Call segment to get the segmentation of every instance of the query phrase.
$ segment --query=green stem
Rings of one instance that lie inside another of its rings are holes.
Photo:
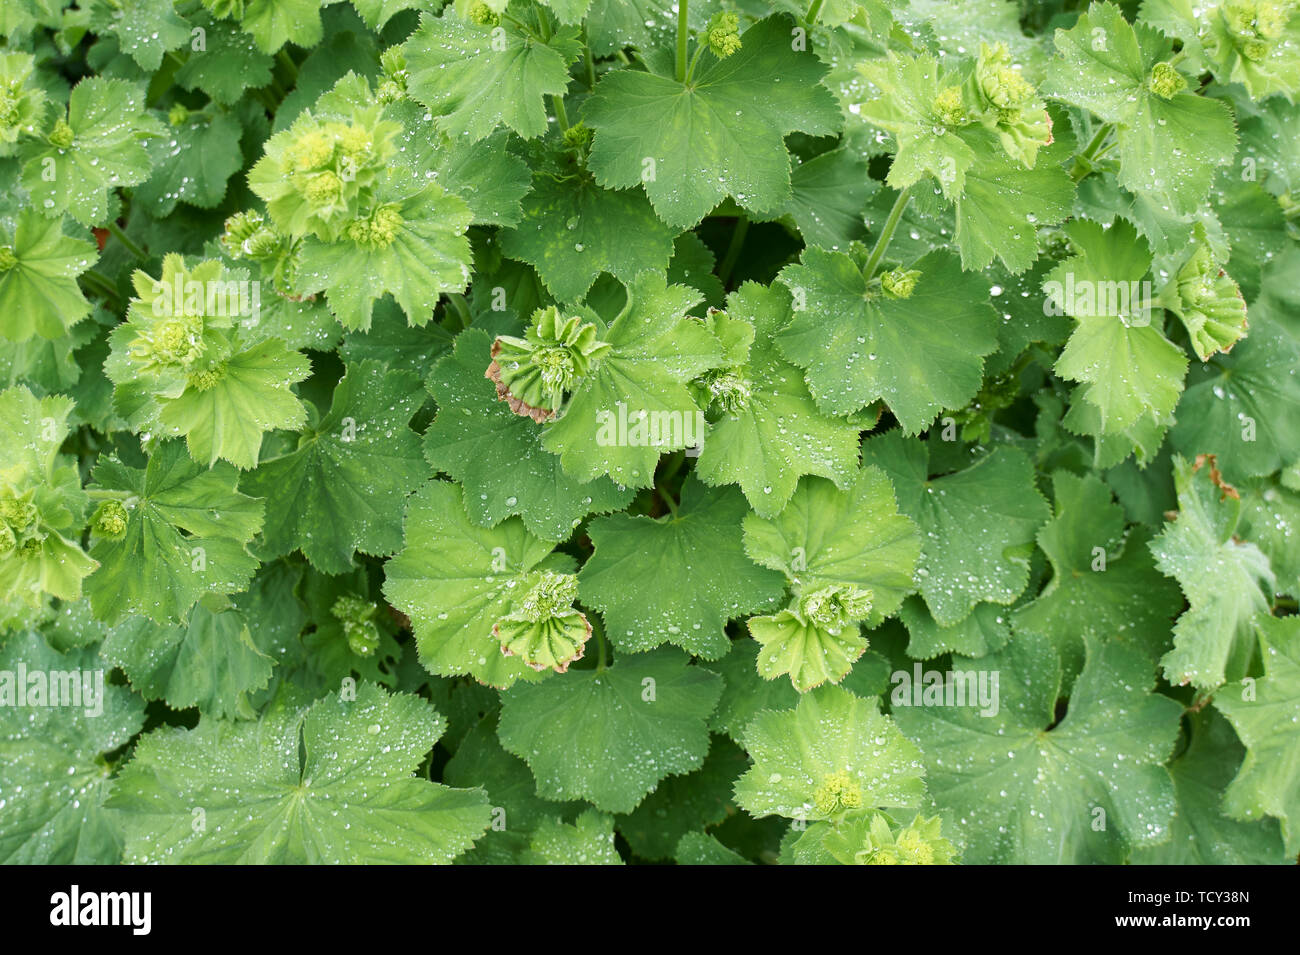
[[[692,56],[686,72],[686,79],[683,81],[688,85],[693,77],[696,66],[702,54],[707,47],[706,43],[699,43],[693,56]]]
[[[252,90],[253,94],[273,117],[278,109],[279,103],[275,98],[271,90],[266,87],[263,87]]]
[[[1076,182],[1080,181],[1095,170],[1094,162],[1105,153],[1101,146],[1114,130],[1114,124],[1107,123],[1100,128],[1085,148],[1083,152],[1076,156],[1074,166],[1071,172],[1072,179]]]
[[[100,294],[117,301],[119,298],[117,288],[111,280],[98,271],[91,269],[81,274],[80,279]]]
[[[678,81],[685,84],[687,75],[687,53],[689,36],[688,23],[688,0],[678,0],[678,22],[676,52],[676,67],[675,74]]]
[[[550,25],[546,15],[540,8],[537,9],[538,17],[538,38],[544,44],[548,44],[553,34]]]
[[[296,85],[298,74],[298,69],[292,58],[289,55],[286,49],[282,47],[277,54],[277,61],[285,70],[288,76],[291,86]]]
[[[606,642],[602,631],[596,631],[597,645],[597,660],[596,673],[599,674],[605,670],[607,665]]]
[[[868,282],[872,279],[890,243],[905,210],[911,199],[911,186],[899,193],[881,233],[864,268],[863,273]]]
[[[447,299],[449,304],[461,323],[462,328],[467,328],[471,326],[472,322],[472,317],[463,294],[457,293],[447,293]]]
[[[728,287],[730,276],[742,250],[750,224],[748,217],[742,213],[737,220],[727,249],[719,269],[719,278],[724,288]]]
[[[500,16],[501,20],[512,25],[521,32],[529,36],[534,36],[533,31],[524,23],[520,20],[504,11]]]
[[[552,94],[550,98],[557,122],[561,132],[565,132],[570,128],[566,110],[563,99],[562,94]]]
[[[148,255],[143,249],[127,236],[119,226],[114,222],[110,221],[107,225],[107,229],[118,241],[122,243],[129,253],[140,262],[144,262],[148,260]]]
[[[667,507],[672,517],[674,518],[678,517],[678,508],[676,503],[668,492],[660,485],[656,485],[655,490],[656,493]]]
[[[805,17],[806,24],[810,27],[815,23],[821,8],[825,0],[812,0]]]
[[[592,54],[587,35],[585,23],[582,30],[582,37],[584,56],[586,81],[589,89],[594,89],[596,82],[595,60]]]

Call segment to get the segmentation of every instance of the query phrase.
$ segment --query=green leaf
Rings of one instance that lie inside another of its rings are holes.
[[[780,710],[793,709],[801,697],[790,681],[764,679],[758,672],[757,660],[761,647],[755,640],[735,640],[728,654],[719,660],[701,664],[702,667],[720,675],[724,681],[724,687],[717,708],[710,721],[710,729],[716,732],[724,733],[734,741],[741,742],[745,728],[757,713],[763,710]]]
[[[789,300],[783,290],[746,283],[728,299],[729,318],[753,327],[753,344],[734,372],[745,385],[743,400],[730,402],[710,427],[697,462],[697,474],[708,484],[738,484],[756,513],[763,517],[773,517],[787,504],[802,474],[816,474],[845,488],[857,471],[859,424],[824,416],[814,402],[799,370],[781,357],[774,335],[788,322],[791,315]]]
[[[43,607],[47,594],[69,601],[80,600],[83,579],[97,567],[96,562],[84,553],[79,544],[88,502],[75,461],[58,453],[70,431],[68,419],[73,409],[72,399],[62,396],[38,397],[23,385],[0,391],[0,524],[0,590],[11,600],[21,600],[29,608]]]
[[[288,42],[308,49],[320,42],[323,35],[321,16],[321,0],[245,0],[240,18],[241,27],[253,36],[259,48],[266,53],[273,54]]]
[[[238,120],[230,113],[205,111],[191,114],[168,126],[164,135],[149,140],[146,146],[154,170],[149,179],[134,190],[133,196],[157,218],[168,216],[179,201],[207,209],[219,206],[226,194],[228,181],[240,170],[244,162],[239,143],[243,132]]]
[[[115,823],[103,805],[110,783],[105,756],[127,744],[144,724],[144,703],[124,687],[106,684],[103,664],[93,651],[79,650],[61,656],[34,632],[8,637],[0,656],[0,780],[0,861],[6,864],[75,865],[114,864],[121,859],[121,838]],[[82,705],[36,705],[30,678],[38,674],[58,679],[58,687],[80,695]],[[25,676],[25,705],[17,705],[16,673]]]
[[[217,463],[210,469],[191,461],[178,441],[160,443],[143,470],[126,465],[114,456],[102,458],[94,470],[92,490],[121,502],[126,511],[126,526],[119,536],[100,536],[90,550],[101,565],[86,585],[96,616],[112,625],[133,613],[144,615],[159,623],[182,622],[191,606],[204,594],[227,594],[243,590],[259,564],[245,546],[263,526],[263,503],[236,491],[237,471],[229,464]]]
[[[1043,93],[1088,110],[1118,128],[1119,181],[1124,187],[1170,205],[1177,215],[1193,211],[1209,190],[1216,168],[1233,161],[1237,142],[1232,115],[1222,102],[1197,95],[1188,89],[1166,95],[1157,91],[1152,75],[1154,66],[1169,59],[1173,43],[1145,25],[1130,26],[1114,3],[1094,2],[1072,29],[1055,31],[1056,48],[1061,57],[1052,59]]]
[[[794,711],[761,711],[744,731],[742,744],[755,763],[735,784],[736,802],[751,814],[760,817],[775,814],[803,821],[836,818],[845,811],[862,807],[903,807],[920,805],[925,790],[920,753],[899,731],[893,720],[879,712],[877,700],[864,700],[839,687],[827,687],[804,695]]]
[[[1279,294],[1268,291],[1250,307],[1250,336],[1227,354],[1214,355],[1208,363],[1193,367],[1187,388],[1177,409],[1177,422],[1170,435],[1171,445],[1185,455],[1216,454],[1228,480],[1236,482],[1271,473],[1300,458],[1300,382],[1294,372],[1300,361],[1300,324],[1293,319],[1298,300],[1292,291]]]
[[[667,75],[620,69],[604,75],[582,108],[583,120],[596,130],[589,164],[599,185],[622,189],[642,184],[661,219],[678,228],[692,227],[727,196],[760,213],[782,206],[791,195],[790,162],[782,137],[796,130],[815,135],[835,133],[841,121],[833,96],[820,82],[827,72],[814,52],[792,50],[790,21],[778,15],[760,21],[741,34],[741,50],[723,59],[704,52],[699,70],[688,84]]]
[[[246,89],[255,89],[267,85],[271,78],[272,57],[258,49],[253,38],[231,21],[213,19],[204,11],[196,11],[192,18],[194,26],[204,31],[204,49],[193,50],[175,74],[175,82],[186,90],[200,90],[217,103],[229,106],[238,102]]]
[[[930,660],[948,653],[971,657],[983,656],[1001,649],[1011,637],[1011,619],[1006,609],[994,603],[979,603],[969,615],[957,623],[946,626],[939,624],[931,614],[920,597],[909,597],[903,605],[898,616],[906,626],[910,636],[907,651],[908,657],[917,660]]]
[[[530,672],[518,657],[505,657],[492,633],[493,625],[510,611],[514,595],[526,593],[533,583],[534,569],[550,553],[552,545],[533,536],[519,519],[511,518],[489,530],[468,521],[459,485],[434,480],[419,490],[409,500],[406,516],[404,548],[385,565],[384,593],[393,605],[411,618],[421,663],[432,673],[448,675],[469,674],[491,686],[504,687]]]
[[[1066,150],[1069,144],[1045,149],[1030,170],[1004,151],[991,132],[983,131],[975,138],[977,160],[965,177],[964,191],[956,201],[956,238],[964,270],[986,269],[997,257],[1011,273],[1020,273],[1032,266],[1039,254],[1038,227],[1059,224],[1071,214],[1074,197],[1074,184],[1059,163],[1070,155]]]
[[[1183,607],[1178,589],[1156,569],[1148,544],[1151,535],[1145,528],[1135,528],[1126,536],[1123,509],[1114,501],[1108,488],[1098,477],[1079,477],[1061,470],[1054,475],[1055,515],[1038,531],[1037,542],[1051,563],[1053,577],[1033,601],[1015,611],[1013,618],[1017,632],[1032,631],[1052,638],[1062,658],[1065,673],[1072,676],[1082,666],[1084,637],[1123,642],[1147,654],[1153,662],[1169,647],[1170,622]]]
[[[425,434],[425,453],[431,465],[465,485],[465,502],[472,522],[489,527],[517,513],[530,533],[540,538],[557,541],[567,538],[586,515],[620,509],[631,500],[632,490],[618,488],[605,476],[583,484],[573,480],[561,468],[560,459],[541,448],[541,433],[532,420],[515,414],[499,399],[492,383],[483,374],[490,360],[491,339],[482,331],[472,327],[457,337],[454,353],[434,365],[427,385],[441,410]]]
[[[718,343],[703,323],[685,314],[700,300],[696,292],[683,286],[667,285],[662,273],[639,274],[629,287],[627,304],[600,339],[612,347],[590,373],[579,381],[562,416],[543,426],[542,447],[558,455],[567,474],[583,483],[606,475],[623,486],[650,487],[659,455],[694,445],[703,437],[702,414],[685,383],[717,365],[720,355]]]
[[[794,221],[805,243],[834,250],[846,248],[850,242],[865,237],[864,209],[879,189],[879,184],[869,176],[866,163],[850,149],[838,148],[796,164],[791,174],[791,197],[779,211]]]
[[[701,765],[710,744],[706,724],[721,691],[721,679],[704,669],[690,666],[684,653],[663,649],[644,654],[622,656],[614,666],[604,670],[572,671],[535,685],[520,684],[503,693],[499,734],[503,747],[527,761],[537,780],[539,796],[555,800],[581,798],[608,812],[630,813],[663,777],[692,771]]]
[[[897,492],[900,510],[919,525],[924,543],[917,573],[920,591],[935,621],[947,627],[962,621],[982,600],[1010,606],[1021,595],[1029,580],[1029,559],[1036,532],[1050,516],[1050,509],[1035,485],[1032,465],[1024,453],[1008,446],[998,447],[966,469],[930,479],[929,445],[894,432],[872,439],[864,445],[864,461],[884,468]]]
[[[1254,614],[1268,611],[1274,576],[1267,559],[1254,544],[1238,541],[1235,536],[1242,505],[1237,491],[1223,487],[1213,458],[1191,462],[1176,456],[1173,465],[1179,508],[1177,515],[1150,544],[1159,571],[1177,580],[1190,606],[1179,618],[1174,629],[1174,647],[1161,661],[1166,678],[1173,684],[1191,684],[1205,691],[1245,676],[1256,654]]]
[[[897,146],[886,182],[894,189],[902,190],[929,176],[938,181],[945,196],[952,200],[961,195],[966,185],[966,175],[976,159],[975,151],[962,136],[951,130],[946,117],[937,109],[941,92],[960,85],[960,77],[943,66],[937,58],[925,54],[913,57],[901,57],[889,50],[884,59],[866,61],[858,66],[870,85],[868,90],[880,93],[852,110],[873,125],[892,134]]]
[[[146,735],[117,779],[110,805],[119,811],[126,833],[126,859],[135,863],[275,864],[370,863],[415,864],[447,863],[473,843],[489,825],[490,808],[482,790],[452,789],[412,775],[445,728],[445,722],[425,700],[363,684],[350,702],[331,695],[304,709],[274,708],[258,723],[230,723],[204,717],[194,729],[160,728]],[[195,807],[202,809],[202,826],[196,823]]]
[[[329,414],[299,437],[297,448],[263,463],[243,481],[245,491],[266,499],[268,512],[263,541],[270,553],[280,555],[299,548],[317,568],[327,573],[340,574],[352,568],[354,551],[385,557],[400,548],[402,541],[402,515],[405,499],[428,474],[421,455],[419,437],[407,426],[420,405],[419,381],[412,373],[388,370],[376,360],[350,366],[335,388]]]
[[[424,176],[430,171],[445,189],[461,197],[470,207],[475,224],[500,225],[516,225],[522,216],[520,199],[530,191],[532,179],[528,165],[507,148],[512,134],[503,128],[483,139],[469,142],[463,136],[454,138],[438,132],[436,120],[429,111],[410,99],[402,99],[388,107],[384,115],[402,123],[397,158],[407,164],[413,176]]]
[[[931,253],[909,267],[922,273],[909,297],[893,298],[870,283],[852,257],[808,247],[798,264],[785,267],[779,280],[792,290],[795,305],[793,322],[776,336],[784,357],[806,370],[807,383],[819,407],[832,414],[849,415],[882,398],[909,433],[920,433],[943,408],[961,408],[980,390],[984,357],[996,349],[996,314],[987,302],[988,283],[980,277],[963,273],[956,257],[944,252]]]
[[[256,467],[264,433],[277,429],[297,430],[305,422],[306,410],[289,386],[309,376],[311,362],[299,352],[290,350],[278,339],[268,339],[228,358],[212,372],[218,379],[205,389],[202,382],[190,384],[180,396],[162,403],[158,420],[170,435],[185,436],[189,452],[196,460],[213,466],[220,458],[244,469]]]
[[[594,519],[587,528],[595,550],[580,572],[581,601],[602,611],[609,637],[618,648],[635,654],[670,642],[705,660],[722,658],[731,647],[725,630],[728,620],[774,606],[785,590],[781,576],[750,561],[743,548],[741,523],[749,509],[740,495],[732,488],[711,489],[690,478],[683,487],[681,504],[677,512],[658,519],[622,514]]]
[[[752,514],[744,517],[745,551],[756,564],[783,572],[793,587],[806,594],[827,587],[850,585],[872,594],[872,625],[895,611],[913,588],[912,573],[922,546],[915,523],[901,514],[888,477],[880,468],[866,467],[859,471],[852,485],[842,491],[823,478],[805,478],[783,511],[771,520]]]
[[[1048,639],[1021,633],[1002,652],[976,660],[953,659],[955,670],[1000,675],[997,714],[984,717],[978,707],[897,705],[910,688],[901,684],[894,690],[894,718],[905,734],[923,749],[928,783],[935,803],[956,820],[965,844],[964,861],[973,864],[1119,864],[1132,849],[1167,841],[1175,809],[1174,788],[1163,764],[1173,748],[1183,707],[1175,701],[1152,693],[1152,666],[1142,654],[1120,644],[1087,639],[1087,661],[1072,690],[1064,717],[1056,721],[1061,675],[1059,660]]]
[[[22,342],[37,334],[48,339],[59,339],[92,310],[75,280],[95,263],[97,256],[94,244],[63,234],[61,219],[46,219],[33,209],[22,209],[12,232],[0,225],[0,316],[0,334],[11,341]]]
[[[680,865],[750,865],[749,860],[725,846],[714,835],[698,832],[689,832],[680,839],[674,854],[675,861]]]
[[[528,864],[561,865],[620,865],[624,864],[615,846],[614,821],[611,817],[590,808],[578,816],[573,824],[567,824],[550,818],[539,824],[531,839],[526,857]]]
[[[176,13],[172,0],[112,0],[89,5],[90,28],[99,36],[109,35],[115,37],[122,52],[130,55],[144,71],[158,71],[165,53],[180,46],[190,39],[190,24]]]
[[[1079,322],[1054,368],[1059,376],[1085,384],[1083,397],[1099,411],[1101,427],[1107,435],[1126,430],[1144,416],[1167,417],[1177,404],[1188,362],[1183,352],[1166,339],[1152,317],[1151,299],[1142,286],[1152,261],[1148,249],[1129,222],[1121,221],[1109,228],[1091,222],[1077,221],[1066,230],[1078,254],[1052,270],[1045,288],[1056,305]]]
[[[106,662],[121,668],[133,686],[147,699],[163,699],[176,710],[198,707],[203,714],[230,719],[255,717],[248,694],[266,686],[272,673],[272,661],[255,646],[244,614],[233,608],[220,608],[220,600],[201,601],[193,608],[185,624],[160,626],[143,617],[131,617],[110,631],[101,651]]]
[[[1244,760],[1224,795],[1223,809],[1230,817],[1252,821],[1267,815],[1280,820],[1288,857],[1300,850],[1300,757],[1296,745],[1296,727],[1300,717],[1300,617],[1274,618],[1263,616],[1256,619],[1265,676],[1225,687],[1215,696],[1215,706],[1228,718],[1247,750]]]
[[[644,859],[666,859],[672,857],[680,840],[690,831],[720,824],[735,810],[731,800],[733,783],[748,766],[748,756],[726,737],[715,737],[707,758],[700,769],[686,775],[668,777],[631,813],[616,820],[617,828],[637,856]]]
[[[109,212],[109,192],[116,187],[134,186],[147,180],[152,163],[141,140],[163,134],[162,126],[144,110],[142,92],[125,80],[88,77],[77,84],[70,94],[66,119],[59,118],[47,136],[27,141],[21,149],[23,187],[30,193],[32,206],[53,217],[66,212],[85,226],[105,223]]]
[[[1241,824],[1225,815],[1222,806],[1224,793],[1241,765],[1245,752],[1228,722],[1212,708],[1191,716],[1190,741],[1185,750],[1169,766],[1176,794],[1177,806],[1169,843],[1137,850],[1130,861],[1134,864],[1171,865],[1240,865],[1283,864],[1287,861],[1277,823],[1271,819]]]
[[[304,243],[299,275],[299,291],[305,294],[326,291],[329,307],[346,329],[369,329],[375,302],[388,292],[404,310],[411,326],[428,322],[442,292],[462,292],[469,278],[470,246],[464,234],[473,217],[468,204],[436,183],[417,183],[414,191],[402,189],[396,171],[380,186],[369,240],[361,242],[346,238],[328,244],[310,236]],[[376,225],[386,230],[376,238]]]
[[[496,27],[471,22],[446,9],[441,16],[421,15],[420,26],[405,44],[409,94],[429,108],[436,117],[439,129],[454,139],[481,140],[503,123],[527,140],[545,133],[547,122],[544,99],[547,94],[562,96],[569,83],[568,66],[581,52],[577,28],[560,28],[548,42],[541,42],[508,19]]]
[[[544,172],[534,176],[533,189],[525,198],[520,223],[499,235],[502,252],[533,265],[551,293],[562,303],[582,299],[601,272],[609,272],[627,285],[642,271],[664,272],[671,257],[676,230],[660,221],[643,194],[631,190],[615,191],[598,187],[584,170],[563,182]]]

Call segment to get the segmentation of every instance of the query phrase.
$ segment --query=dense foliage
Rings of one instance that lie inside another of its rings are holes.
[[[952,863],[1281,863],[1300,851],[1300,105],[1300,4],[1292,0],[773,0],[76,0],[6,0],[0,7],[0,854],[5,862]]]

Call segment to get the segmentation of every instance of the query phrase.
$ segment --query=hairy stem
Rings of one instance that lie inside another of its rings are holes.
[[[1105,141],[1115,129],[1114,123],[1107,123],[1100,127],[1083,152],[1076,156],[1074,165],[1071,172],[1072,179],[1076,182],[1080,181],[1095,170],[1095,162],[1104,152],[1101,147]]]
[[[872,279],[890,243],[905,210],[911,199],[911,186],[900,192],[892,208],[879,237],[864,268],[863,273],[868,282]]]
[[[570,128],[569,122],[563,99],[562,94],[552,94],[550,98],[557,123],[562,133]]]
[[[678,0],[678,20],[676,52],[676,65],[675,74],[678,81],[685,83],[687,76],[687,52],[689,35],[688,24],[688,0]]]
[[[596,82],[595,62],[591,50],[587,34],[585,22],[582,29],[582,39],[584,56],[585,74],[586,81],[589,89],[594,89]]]
[[[292,86],[296,85],[298,74],[298,68],[288,53],[286,49],[282,47],[277,54],[277,62],[284,68],[290,84]]]
[[[812,0],[808,9],[805,19],[806,24],[811,27],[815,23],[825,0]]]
[[[106,227],[111,234],[120,242],[134,258],[141,262],[147,261],[148,257],[147,253],[137,244],[127,236],[119,226],[114,222],[110,221]]]
[[[110,279],[98,271],[91,269],[81,274],[80,279],[89,287],[101,295],[116,301],[119,297],[116,287]]]

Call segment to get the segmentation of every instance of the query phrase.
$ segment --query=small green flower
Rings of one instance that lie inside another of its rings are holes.
[[[943,125],[948,126],[958,126],[967,123],[967,118],[961,88],[954,85],[944,89],[933,100],[932,109]]]
[[[22,497],[16,497],[9,491],[5,496],[0,496],[0,519],[16,533],[21,533],[29,530],[35,526],[39,517],[38,509],[32,501],[30,491]]]
[[[571,663],[581,658],[592,629],[584,614],[571,606],[577,594],[577,576],[546,571],[509,614],[502,618],[494,625],[493,632],[501,644],[503,656],[519,656],[525,664],[535,670],[553,669],[557,672],[565,672]]]
[[[869,616],[873,602],[873,594],[869,591],[850,585],[832,585],[800,595],[795,610],[799,617],[809,624],[834,634],[838,633],[844,626],[864,620]]]
[[[715,13],[706,26],[706,41],[711,50],[718,58],[726,58],[739,51],[743,47],[739,32],[739,19],[736,13],[728,11]]]
[[[1187,88],[1187,81],[1177,69],[1169,62],[1159,62],[1153,66],[1149,82],[1149,86],[1154,93],[1164,99],[1170,99]]]
[[[976,69],[976,78],[982,93],[994,107],[1004,110],[1019,110],[1028,106],[1037,97],[1037,91],[1012,64],[1011,52],[1004,42],[992,45],[982,44],[981,50]]]
[[[737,370],[724,370],[707,374],[703,380],[710,399],[726,414],[736,414],[746,409],[751,399],[753,390],[751,382]]]
[[[102,501],[92,518],[91,525],[93,533],[98,536],[113,539],[120,538],[125,532],[128,522],[128,512],[122,502],[115,499],[110,499]]]
[[[579,121],[564,131],[563,138],[567,147],[584,155],[589,151],[593,136],[593,130],[583,122]]]
[[[394,242],[400,231],[404,221],[397,205],[392,203],[378,206],[367,218],[355,220],[347,225],[346,236],[358,245],[374,250],[386,248]]]
[[[175,126],[179,126],[187,122],[191,114],[190,110],[182,104],[178,103],[172,105],[168,113],[168,120],[170,125]]]
[[[1294,12],[1294,3],[1271,0],[1228,0],[1221,9],[1223,20],[1234,45],[1238,48],[1243,58],[1255,62],[1262,61],[1270,55],[1277,41],[1282,35]]]
[[[497,26],[500,21],[500,16],[495,12],[485,3],[480,1],[473,3],[469,11],[469,19],[474,23],[483,26]]]
[[[516,413],[542,420],[552,417],[569,391],[586,375],[611,347],[597,338],[597,327],[591,323],[585,323],[577,316],[563,317],[555,305],[535,312],[530,328],[523,339],[503,335],[495,340],[492,352],[493,361],[486,375],[497,383],[499,398],[508,402]]]
[[[188,381],[190,386],[201,393],[211,390],[225,378],[226,369],[224,364],[219,364],[210,368],[201,370],[190,375]]]
[[[826,775],[814,795],[814,806],[821,815],[832,816],[862,806],[862,792],[860,787],[847,772],[842,770]]]
[[[354,595],[346,594],[337,599],[331,609],[331,613],[339,622],[351,650],[360,657],[372,656],[379,646],[380,638],[378,628],[373,619],[378,608],[372,603]]]
[[[876,812],[853,821],[826,837],[826,847],[839,861],[862,865],[952,865],[957,853],[953,843],[941,835],[941,819],[937,816],[927,819],[917,816],[910,824],[895,831],[885,814]]]
[[[60,116],[48,137],[48,141],[56,147],[65,150],[72,147],[75,137],[73,131],[65,119]]]
[[[886,296],[892,299],[906,299],[911,297],[915,290],[922,273],[917,270],[910,270],[898,268],[886,272],[881,275],[881,286]]]
[[[387,47],[381,54],[381,66],[383,77],[377,89],[376,95],[379,102],[386,105],[401,100],[406,94],[409,75],[406,64],[404,48],[400,45]]]

